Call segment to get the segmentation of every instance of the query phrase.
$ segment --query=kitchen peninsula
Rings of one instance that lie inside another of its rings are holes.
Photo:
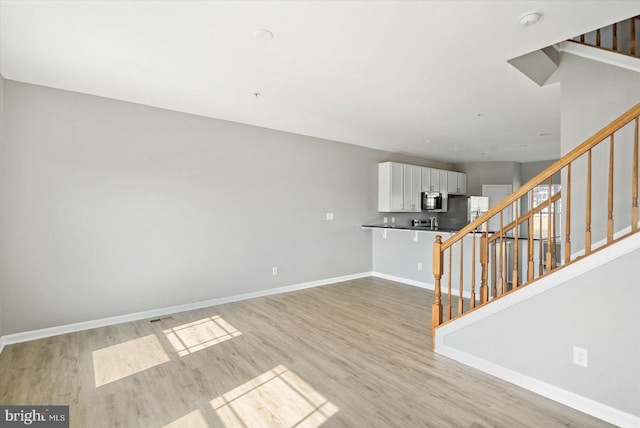
[[[405,225],[373,224],[365,224],[362,228],[372,230],[372,268],[375,276],[423,288],[434,289],[433,262],[433,244],[437,235],[442,236],[443,242],[455,234],[457,230],[432,230],[428,227]],[[476,258],[481,235],[477,234],[469,234],[463,238],[463,247],[462,256],[464,260],[471,260],[474,240],[476,248]],[[456,291],[454,295],[458,294],[460,279],[460,251],[454,251],[451,259],[453,267],[451,278],[452,286]],[[463,295],[468,298],[470,293],[471,266],[466,262],[462,273],[465,285]],[[479,288],[479,280],[481,273],[479,265],[476,270],[477,286]],[[445,272],[448,272],[448,257],[445,261]],[[443,286],[443,293],[447,291]]]

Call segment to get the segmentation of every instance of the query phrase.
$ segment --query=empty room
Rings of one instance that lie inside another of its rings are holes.
[[[319,1],[0,0],[0,427],[438,427],[640,427],[640,354],[637,266],[640,261],[639,179],[640,65],[640,1]]]

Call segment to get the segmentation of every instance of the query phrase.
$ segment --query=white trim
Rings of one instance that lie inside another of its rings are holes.
[[[434,290],[435,286],[434,284],[419,281],[406,278],[383,273],[374,271],[371,272],[371,276],[392,281],[401,283],[425,289]]]
[[[565,52],[596,61],[619,67],[633,71],[640,72],[640,59],[629,56],[578,43],[563,41],[557,45],[556,49],[561,52]]]
[[[640,427],[640,417],[630,414],[580,395],[493,363],[456,349],[443,345],[436,348],[437,353],[494,376],[533,392],[590,415],[621,427]]]
[[[128,322],[151,318],[228,303],[273,295],[310,288],[372,276],[371,272],[360,273],[324,279],[270,289],[186,304],[162,308],[105,318],[52,327],[6,335],[0,337],[0,353],[5,345],[13,344],[80,331]]]
[[[396,276],[374,271],[371,274],[371,276],[402,283],[404,284],[413,286],[430,290],[435,290],[435,285],[433,284],[410,279]],[[463,291],[463,298],[470,299],[471,295],[469,291]],[[444,294],[448,294],[446,288],[443,288],[442,293]]]

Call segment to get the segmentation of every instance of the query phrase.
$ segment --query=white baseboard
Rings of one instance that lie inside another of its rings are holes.
[[[430,290],[435,290],[435,285],[431,283],[422,282],[415,280],[374,271],[375,272],[371,272],[371,276],[402,283],[404,284],[413,286]],[[470,291],[463,291],[463,298],[470,299],[471,295]],[[443,286],[442,291],[443,294],[448,294],[447,289]],[[478,297],[476,301],[479,301]]]
[[[436,349],[437,353],[494,376],[560,403],[623,428],[640,427],[640,417],[630,414],[593,400],[504,367],[490,362],[459,350],[441,344]]]
[[[0,336],[0,352],[7,345],[25,342],[53,336],[91,329],[144,319],[159,317],[181,312],[261,297],[284,293],[357,279],[372,276],[371,271],[349,275],[324,279],[242,294],[186,304],[162,308],[105,318],[52,327]]]

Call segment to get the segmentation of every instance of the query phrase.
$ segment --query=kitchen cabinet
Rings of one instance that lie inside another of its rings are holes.
[[[445,194],[447,193],[447,175],[448,171],[432,168],[422,167],[422,181],[421,192],[439,192]]]
[[[447,186],[447,177],[448,171],[432,168],[422,167],[422,181],[421,192],[432,192],[441,193],[443,198],[441,208],[436,210],[428,210],[431,212],[447,212],[447,197],[448,193]]]
[[[466,174],[458,172],[452,171],[447,171],[447,193],[450,194],[462,195],[466,194]]]
[[[421,175],[421,191],[424,192],[429,192],[434,191],[433,188],[431,176],[432,170],[431,168],[423,167],[422,166]]]
[[[379,185],[378,212],[421,212],[421,192],[434,192],[441,193],[443,197],[442,208],[433,212],[447,212],[447,198],[449,194],[466,195],[466,177],[464,173],[392,162],[379,163]]]
[[[378,165],[379,169],[378,198],[378,212],[421,212],[421,167],[392,162],[385,162]]]
[[[448,171],[444,170],[435,170],[433,171],[437,171],[438,177],[437,185],[436,190],[444,195],[448,194],[447,182],[448,184]]]

